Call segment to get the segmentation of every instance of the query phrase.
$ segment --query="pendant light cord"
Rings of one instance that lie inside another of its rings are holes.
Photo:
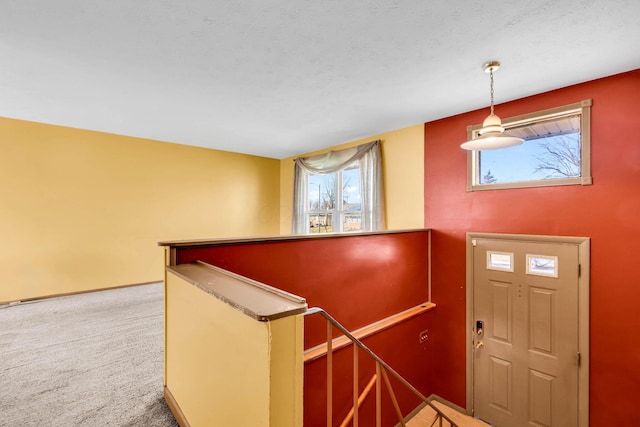
[[[494,113],[494,85],[493,68],[490,68],[490,98],[491,102],[490,103],[491,115],[495,114]]]

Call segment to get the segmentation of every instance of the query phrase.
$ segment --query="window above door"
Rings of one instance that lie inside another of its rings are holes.
[[[502,120],[506,134],[522,138],[526,141],[518,146],[494,150],[478,151],[470,151],[468,155],[468,174],[467,191],[566,185],[588,185],[592,183],[590,164],[590,114],[591,100],[585,100],[578,103],[509,118]],[[467,128],[469,139],[476,138],[482,125],[478,124]]]

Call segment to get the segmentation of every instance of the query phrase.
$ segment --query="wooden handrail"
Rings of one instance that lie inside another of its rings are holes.
[[[424,303],[388,317],[380,321],[367,325],[352,332],[353,336],[360,340],[394,326],[402,322],[412,318],[425,312],[434,309],[436,304],[429,302]],[[304,356],[304,363],[326,356],[327,352],[327,344],[325,343],[305,350]],[[333,339],[332,346],[334,351],[345,347],[351,344],[351,340],[345,336],[340,336]]]
[[[447,421],[451,427],[458,427],[456,423],[443,413],[434,405],[419,391],[371,350],[361,341],[357,338],[323,309],[315,307],[307,310],[304,314],[305,317],[310,315],[319,314],[323,316],[327,321],[327,329],[328,333],[327,338],[328,345],[327,356],[327,367],[332,368],[331,364],[333,348],[332,347],[332,327],[334,327],[344,334],[354,345],[354,385],[353,426],[357,427],[357,416],[359,404],[357,385],[358,370],[358,362],[357,355],[359,349],[363,351],[376,362],[376,368],[377,372],[381,372],[389,392],[400,423],[404,426],[404,420],[389,381],[387,373],[391,373],[394,377],[427,405],[431,407],[436,413],[441,425],[443,419]],[[332,393],[332,385],[330,382],[331,374],[327,373],[328,384],[327,385],[327,426],[331,427],[332,414],[329,409],[331,407]],[[380,403],[380,375],[376,374],[374,378],[377,384],[376,415],[376,425],[380,426],[381,412],[379,409]]]

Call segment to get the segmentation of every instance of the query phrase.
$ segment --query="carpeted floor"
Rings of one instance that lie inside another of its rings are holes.
[[[119,426],[172,427],[178,425],[163,400],[163,329],[164,321],[163,284],[153,284],[36,301],[16,305],[0,307],[0,426],[40,427],[45,426]]]

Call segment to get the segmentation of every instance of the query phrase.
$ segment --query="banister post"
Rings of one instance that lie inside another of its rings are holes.
[[[381,400],[381,368],[380,363],[376,360],[376,379],[377,377],[376,386],[376,427],[381,427],[382,422],[381,405],[382,407]]]
[[[353,406],[354,410],[353,423],[353,427],[358,427],[358,414],[359,410],[358,406],[358,396],[359,392],[358,387],[358,370],[359,372],[358,363],[358,346],[353,346],[354,351],[353,356]]]
[[[405,427],[404,419],[401,412],[398,402],[390,382],[387,374],[386,369],[382,369],[382,375],[384,380],[392,402],[395,411],[398,417],[399,422],[402,427]]]
[[[333,354],[332,337],[332,324],[328,318],[327,320],[327,406],[327,427],[332,427],[332,417],[333,413],[332,406],[332,379],[333,373],[332,358]]]

